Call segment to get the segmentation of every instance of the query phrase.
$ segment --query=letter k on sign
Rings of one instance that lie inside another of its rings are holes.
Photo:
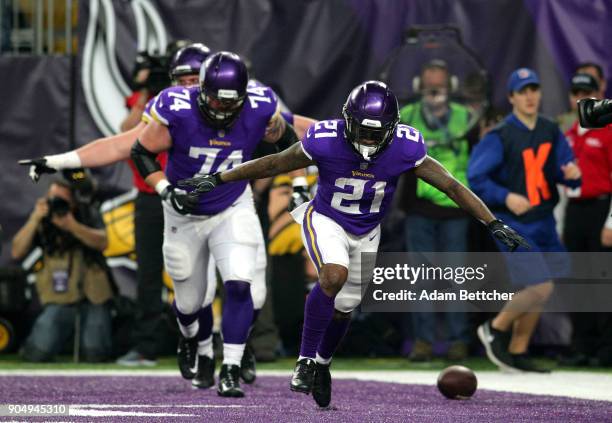
[[[537,152],[534,156],[534,148],[526,148],[522,153],[524,164],[527,195],[532,206],[536,206],[540,204],[542,199],[546,200],[550,198],[551,194],[543,170],[543,168],[549,155],[552,145],[549,141],[538,146]]]

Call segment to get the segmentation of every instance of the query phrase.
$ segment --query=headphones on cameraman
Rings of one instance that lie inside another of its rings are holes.
[[[459,78],[455,75],[451,74],[447,64],[444,60],[438,59],[433,59],[422,66],[419,76],[413,77],[412,82],[412,87],[413,93],[420,93],[422,86],[422,76],[426,70],[433,69],[438,69],[443,70],[447,73],[448,79],[448,90],[450,95],[458,91],[459,85]]]

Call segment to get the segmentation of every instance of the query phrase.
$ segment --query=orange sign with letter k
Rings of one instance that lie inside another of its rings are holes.
[[[546,200],[551,197],[550,189],[546,180],[543,170],[545,164],[551,150],[552,145],[549,141],[538,146],[537,153],[534,154],[533,148],[526,148],[522,153],[524,164],[526,188],[529,201],[532,206],[536,206],[540,204],[542,199]]]

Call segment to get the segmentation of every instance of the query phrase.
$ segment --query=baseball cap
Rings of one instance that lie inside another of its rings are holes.
[[[532,70],[528,68],[519,68],[514,71],[510,76],[507,83],[507,92],[513,92],[520,91],[524,86],[531,84],[539,86],[540,82],[538,75]]]
[[[593,92],[599,90],[599,85],[596,79],[592,75],[584,73],[577,73],[571,78],[570,89],[572,92],[576,91],[580,91]]]

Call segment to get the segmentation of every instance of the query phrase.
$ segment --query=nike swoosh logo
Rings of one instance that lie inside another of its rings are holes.
[[[371,241],[379,234],[377,233],[375,234],[369,238],[369,241]]]

